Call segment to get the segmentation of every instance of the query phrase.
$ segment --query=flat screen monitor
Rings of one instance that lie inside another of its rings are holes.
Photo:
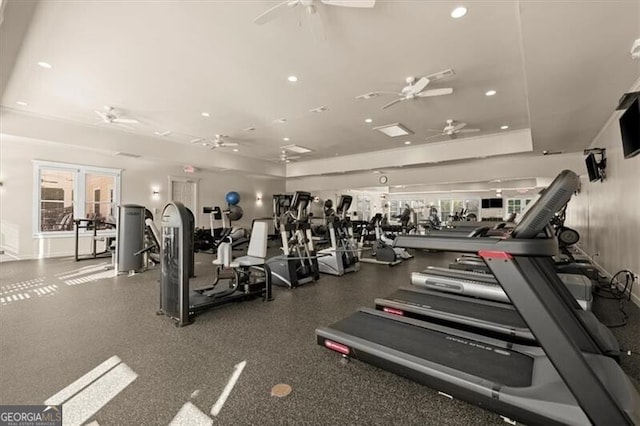
[[[503,208],[503,199],[501,198],[488,198],[486,199],[482,199],[481,202],[482,208]]]
[[[629,107],[621,117],[619,121],[622,139],[624,159],[628,159],[640,154],[640,98],[637,98]]]
[[[585,160],[587,170],[590,182],[592,182],[600,180],[600,175],[598,169],[597,161],[594,154],[590,153]]]

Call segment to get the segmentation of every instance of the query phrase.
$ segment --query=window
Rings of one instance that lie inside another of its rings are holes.
[[[352,212],[355,211],[358,215],[358,220],[370,221],[371,197],[364,195],[357,195],[355,198],[355,206],[352,206]]]
[[[459,214],[463,213],[465,204],[463,200],[442,199],[439,200],[440,208],[440,217],[442,221],[447,221],[451,220],[456,213]]]
[[[517,199],[511,198],[507,200],[507,214],[515,213],[518,214],[522,212],[525,208],[532,200],[531,198],[523,199]]]
[[[74,219],[80,218],[95,219],[115,223],[115,209],[118,202],[121,170],[117,169],[106,169],[77,165],[36,161],[34,165],[34,182],[36,182],[35,195],[34,232],[38,234],[59,234],[69,233],[74,230]],[[101,229],[110,229],[104,224]]]
[[[400,217],[404,211],[407,204],[413,212],[416,213],[416,217],[418,221],[421,219],[422,211],[424,208],[425,204],[424,200],[415,199],[411,200],[396,200],[390,201],[389,206],[389,216],[390,220],[398,221]]]

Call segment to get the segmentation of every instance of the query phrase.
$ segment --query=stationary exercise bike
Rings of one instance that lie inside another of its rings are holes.
[[[375,214],[367,228],[367,231],[374,230],[376,238],[371,248],[371,257],[362,256],[360,259],[361,262],[369,263],[384,264],[390,266],[394,266],[400,263],[404,260],[414,257],[405,248],[393,247],[393,239],[390,238],[382,231],[381,224],[383,217],[381,213]],[[361,236],[361,246],[364,245],[364,238]]]

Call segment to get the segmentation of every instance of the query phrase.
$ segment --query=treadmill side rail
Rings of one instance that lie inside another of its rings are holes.
[[[418,235],[398,235],[394,241],[394,247],[437,250],[454,252],[469,253],[477,253],[481,251],[500,251],[510,253],[514,255],[531,256],[555,256],[558,252],[558,248],[557,241],[552,238],[543,238],[528,240],[521,240],[509,238],[474,237],[475,238],[454,236],[450,237],[434,237]]]

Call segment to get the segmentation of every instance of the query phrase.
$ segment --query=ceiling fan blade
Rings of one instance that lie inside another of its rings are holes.
[[[337,6],[349,7],[362,8],[373,8],[375,5],[375,0],[321,0],[321,2],[328,5]]]
[[[107,122],[111,121],[110,120],[109,115],[101,111],[95,110],[94,112],[100,117],[102,121]]]
[[[445,69],[447,70],[440,71],[436,73],[431,74],[425,77],[432,81],[435,81],[451,77],[455,74],[453,70],[451,69]]]
[[[395,100],[390,102],[385,105],[380,108],[382,109],[386,109],[398,103],[407,99],[408,98],[399,98]]]
[[[433,89],[424,91],[417,94],[416,96],[421,97],[429,97],[447,95],[454,93],[452,88],[440,88],[438,89]]]
[[[230,147],[237,146],[240,144],[232,142],[226,142],[225,140],[221,146],[226,147]]]
[[[114,122],[112,123],[127,124],[135,124],[139,123],[139,121],[135,119],[129,118],[116,118],[110,121]]]
[[[478,132],[481,130],[479,129],[463,129],[456,132],[459,133],[471,133]]]
[[[398,95],[398,93],[397,92],[385,91],[372,91],[374,92],[370,92],[357,96],[356,99],[368,99],[384,94]]]
[[[309,15],[311,31],[315,39],[321,42],[326,41],[326,34],[321,14],[313,6],[309,6],[313,11]]]
[[[430,136],[425,138],[425,140],[429,140],[435,138],[441,137],[446,135],[446,133],[438,133],[440,134]]]
[[[285,9],[285,7],[292,7],[297,5],[298,1],[293,2],[288,0],[283,1],[283,2],[276,5],[264,12],[253,20],[255,24],[262,25],[278,17]]]
[[[419,94],[426,88],[430,81],[427,77],[421,77],[412,87],[412,92],[415,94]]]
[[[202,138],[195,138],[190,141],[190,143],[196,144],[194,143],[200,143],[204,141],[204,139]]]
[[[442,133],[442,129],[426,129],[426,131],[432,132],[436,132],[441,134]]]
[[[454,131],[457,131],[463,128],[467,125],[467,123],[461,122],[452,127]]]

